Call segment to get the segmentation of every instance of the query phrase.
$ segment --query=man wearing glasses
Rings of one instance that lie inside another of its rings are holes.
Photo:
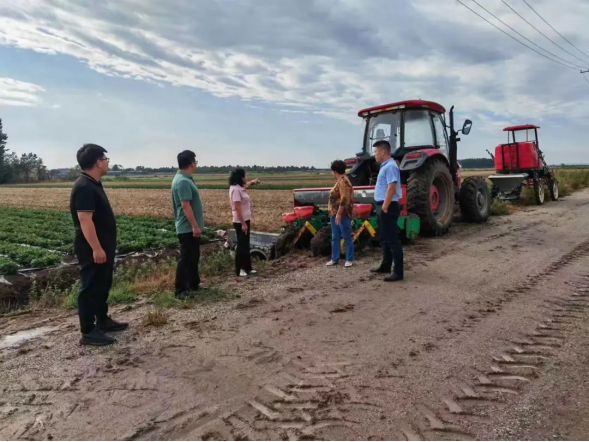
[[[82,337],[80,343],[84,345],[102,346],[114,343],[115,339],[105,334],[107,332],[121,331],[127,328],[129,324],[117,322],[109,317],[107,301],[112,282],[116,248],[117,229],[115,217],[100,180],[108,173],[109,159],[103,155],[107,152],[103,147],[93,144],[86,144],[77,151],[77,159],[82,171],[72,190],[70,202],[70,208],[75,228],[74,252],[79,262],[81,277],[81,285],[78,297],[78,308]]]
[[[201,233],[204,228],[204,217],[203,208],[199,192],[192,178],[197,168],[196,156],[194,152],[187,150],[178,154],[177,158],[179,169],[172,182],[172,200],[177,234],[180,242],[180,256],[177,263],[175,286],[175,295],[179,298],[185,298],[189,292],[198,290],[203,288],[200,283],[199,269]]]

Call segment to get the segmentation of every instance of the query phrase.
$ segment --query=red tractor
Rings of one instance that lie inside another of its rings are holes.
[[[489,177],[493,184],[493,196],[508,201],[515,201],[519,199],[524,186],[533,188],[536,204],[541,205],[545,200],[545,191],[543,187],[547,186],[552,200],[556,201],[559,197],[558,183],[553,170],[549,168],[539,147],[538,132],[539,127],[531,124],[506,127],[503,131],[508,132],[508,143],[496,146],[495,155],[491,155],[495,162],[496,175]]]
[[[379,168],[374,158],[372,145],[379,140],[387,140],[391,145],[393,158],[398,162],[401,172],[402,184],[407,186],[407,211],[419,216],[421,223],[420,231],[430,235],[441,235],[447,232],[452,222],[455,202],[459,202],[464,220],[470,222],[483,222],[487,220],[490,212],[491,196],[486,180],[481,177],[471,177],[461,180],[461,169],[457,159],[458,134],[469,135],[473,121],[467,120],[459,131],[454,129],[453,106],[449,112],[449,125],[446,121],[444,107],[435,102],[420,100],[409,100],[360,110],[357,114],[365,120],[365,127],[362,151],[353,158],[344,160],[349,168],[347,173],[354,186],[374,186]]]

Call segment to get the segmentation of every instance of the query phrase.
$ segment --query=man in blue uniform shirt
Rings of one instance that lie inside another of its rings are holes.
[[[374,143],[375,155],[375,160],[380,164],[380,168],[375,188],[375,194],[376,210],[379,222],[379,233],[383,256],[381,264],[370,270],[375,273],[388,273],[384,281],[398,281],[403,279],[403,250],[399,236],[398,223],[400,212],[399,200],[402,195],[402,191],[399,166],[391,156],[391,147],[389,141],[381,140]],[[394,264],[393,272],[390,271]]]

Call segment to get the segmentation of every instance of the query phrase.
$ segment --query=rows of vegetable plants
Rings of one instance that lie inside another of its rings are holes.
[[[35,268],[56,265],[73,252],[74,230],[70,212],[7,207],[0,206],[0,274],[13,274],[20,268]],[[117,252],[121,254],[139,251],[176,247],[178,243],[173,220],[128,216],[117,216],[118,233]],[[213,236],[212,230],[206,230],[204,236],[205,241]]]

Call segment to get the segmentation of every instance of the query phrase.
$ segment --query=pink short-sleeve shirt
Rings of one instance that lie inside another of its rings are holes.
[[[233,220],[234,223],[239,223],[240,221],[237,213],[235,209],[235,203],[240,201],[241,205],[241,209],[243,220],[246,221],[251,220],[251,203],[250,198],[246,191],[243,187],[236,185],[231,185],[230,188],[229,193],[232,212]]]

